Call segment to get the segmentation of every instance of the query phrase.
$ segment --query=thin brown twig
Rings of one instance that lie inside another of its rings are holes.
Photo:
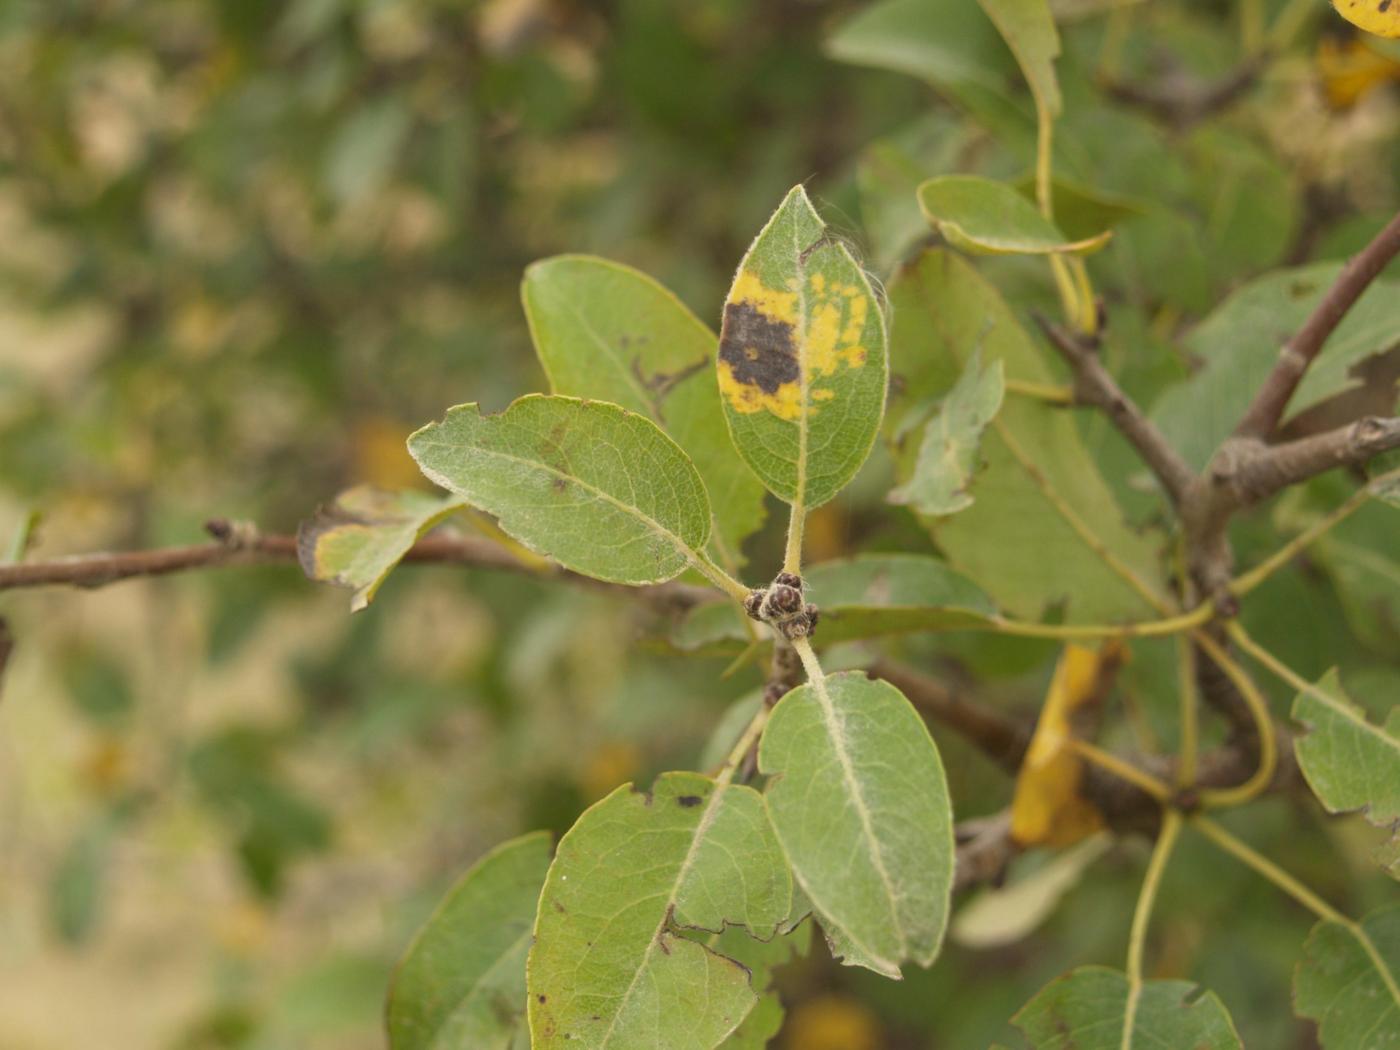
[[[1260,501],[1288,487],[1335,468],[1363,464],[1379,454],[1400,447],[1400,417],[1388,418],[1369,416],[1334,429],[1277,445],[1266,445],[1241,438],[1232,443],[1234,462],[1228,460],[1218,465],[1219,481],[1229,487],[1240,507]],[[1239,449],[1246,444],[1254,446],[1243,452]]]
[[[297,562],[297,539],[292,535],[264,534],[248,525],[215,518],[205,526],[216,542],[140,551],[106,552],[0,566],[0,590],[62,585],[95,588],[134,578],[144,578],[244,564]],[[442,532],[423,537],[404,555],[404,562],[460,565],[563,579],[583,587],[637,596],[651,604],[681,610],[714,598],[718,592],[710,588],[675,581],[635,588],[599,581],[556,567],[541,568],[526,562],[501,545],[483,537]]]
[[[1076,402],[1100,408],[1133,446],[1164,487],[1174,506],[1179,505],[1195,476],[1185,461],[1161,432],[1121,388],[1099,359],[1097,341],[1076,336],[1038,313],[1035,319],[1051,343],[1069,365],[1074,375],[1074,389]]]
[[[1400,213],[1396,214],[1366,247],[1348,262],[1330,289],[1303,325],[1283,347],[1275,366],[1257,392],[1253,401],[1236,427],[1235,436],[1262,439],[1273,431],[1303,376],[1329,337],[1362,294],[1400,251]]]

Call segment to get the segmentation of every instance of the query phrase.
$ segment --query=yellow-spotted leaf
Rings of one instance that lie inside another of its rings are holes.
[[[1400,0],[1333,0],[1334,7],[1345,19],[1364,31],[1386,38],[1400,38]]]
[[[711,530],[711,514],[704,485],[687,455],[650,420],[613,404],[530,394],[496,415],[483,415],[475,403],[454,407],[442,422],[428,425],[410,436],[409,449],[425,475],[478,508],[496,516],[502,529],[514,539],[578,572],[608,581],[637,585],[667,580],[700,563]]]
[[[352,611],[358,611],[367,606],[390,571],[395,567],[419,537],[466,504],[461,498],[412,491],[388,492],[361,485],[341,494],[333,503],[302,524],[298,531],[298,557],[309,578],[353,588]]]
[[[1043,216],[1029,200],[1007,184],[976,176],[948,175],[928,180],[919,187],[918,196],[920,207],[928,221],[954,246],[975,254],[1027,254],[1040,255],[1056,253],[1086,254],[1102,248],[1113,235],[1109,230],[1085,239],[1071,240],[1052,222]]]
[[[792,189],[742,260],[724,309],[717,368],[726,420],[736,449],[770,491],[797,507],[812,508],[829,500],[849,481],[868,456],[883,415],[887,378],[887,338],[882,310],[863,271],[844,245],[830,235],[801,186]]]
[[[1017,779],[1011,813],[1011,837],[1022,846],[1041,845],[1063,847],[1085,838],[1103,827],[1102,815],[1079,791],[1083,773],[1083,760],[1072,747],[1075,714],[1100,700],[1123,654],[1119,643],[1106,643],[1099,651],[1076,645],[1066,646],[1054,673],[1038,723]]]

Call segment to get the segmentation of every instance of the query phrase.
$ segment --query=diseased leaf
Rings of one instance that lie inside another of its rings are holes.
[[[1400,38],[1400,8],[1390,0],[1332,0],[1334,7],[1343,18],[1364,31],[1389,39]]]
[[[670,291],[640,271],[605,259],[580,255],[564,255],[536,262],[527,269],[522,286],[522,298],[533,340],[553,393],[612,402],[653,419],[690,456],[708,491],[715,519],[715,538],[736,560],[742,542],[763,524],[763,489],[742,465],[725,428],[712,366],[718,338]]]
[[[1335,669],[1321,679],[1313,692],[1302,692],[1294,699],[1292,718],[1309,729],[1295,737],[1295,750],[1300,767],[1312,790],[1330,813],[1363,810],[1371,824],[1394,831],[1400,824],[1400,705],[1393,706],[1382,727],[1369,722],[1364,711],[1346,695]]]
[[[975,352],[954,387],[924,427],[922,442],[909,480],[891,491],[887,498],[892,503],[912,506],[922,514],[938,517],[955,513],[972,505],[971,482],[980,465],[979,454],[982,432],[1001,408],[1004,391],[1003,363],[996,360],[984,366]]]
[[[1055,856],[1034,871],[1021,875],[1014,875],[1003,885],[983,890],[961,907],[952,920],[949,934],[955,942],[966,947],[982,949],[1012,944],[1027,937],[1051,915],[1066,893],[1080,882],[1086,869],[1107,851],[1112,841],[1111,836],[1106,833],[1094,835]]]
[[[883,312],[862,270],[842,243],[830,236],[800,185],[788,195],[745,255],[725,305],[717,369],[728,429],[740,454],[771,492],[794,505],[810,509],[830,500],[854,475],[869,454],[883,414],[887,381],[887,340]]]
[[[528,967],[529,1016],[534,1050],[569,1046],[612,1050],[713,1047],[720,1045],[753,1010],[756,999],[746,968],[679,933],[686,928],[721,932],[727,923],[743,926],[761,938],[771,938],[791,908],[792,880],[757,791],[690,773],[666,773],[645,796],[627,784],[587,810],[560,843],[543,890]]]
[[[813,642],[821,645],[916,631],[953,630],[992,626],[998,613],[989,598],[971,581],[936,558],[907,554],[869,554],[812,566],[804,572],[807,596],[820,608],[820,625]],[[746,643],[748,637],[733,601],[700,604],[687,614],[671,637],[681,648],[694,649],[729,641]]]
[[[1098,650],[1067,644],[1056,667],[1037,725],[1017,778],[1011,811],[1011,838],[1023,846],[1038,845],[1062,847],[1080,840],[1104,827],[1103,816],[1094,805],[1079,792],[1085,761],[1072,747],[1075,714],[1101,700],[1122,656],[1122,644],[1110,642]]]
[[[1193,467],[1203,468],[1212,452],[1231,431],[1276,361],[1281,347],[1298,330],[1334,282],[1341,264],[1324,263],[1302,268],[1276,271],[1255,279],[1234,292],[1187,335],[1183,350],[1204,363],[1189,378],[1167,389],[1152,410],[1152,417]],[[1290,403],[1290,416],[1355,384],[1351,371],[1370,356],[1392,348],[1400,327],[1400,281],[1383,279],[1375,280],[1334,331],[1306,373]]]
[[[1028,398],[1009,398],[981,443],[987,466],[978,478],[976,503],[954,516],[927,524],[951,564],[968,575],[1008,611],[1023,618],[1039,618],[1049,606],[1062,605],[1067,621],[1088,622],[1143,617],[1152,608],[1109,566],[1064,513],[1065,506],[1117,560],[1150,585],[1160,579],[1156,540],[1130,530],[1068,412]],[[968,262],[945,250],[932,250],[901,272],[889,288],[896,321],[893,337],[895,367],[903,382],[904,394],[892,406],[887,434],[902,434],[912,411],[947,392],[974,350],[980,346],[984,360],[1003,362],[1007,379],[1042,384],[1056,382],[1038,347],[1026,334],[1001,296]],[[912,471],[912,444],[896,449],[898,479],[906,480]],[[1046,496],[1046,486],[1060,498],[1063,508]],[[1008,438],[1027,462],[1017,459]]]
[[[1359,935],[1341,924],[1325,920],[1315,925],[1305,945],[1303,958],[1294,972],[1294,1008],[1299,1015],[1317,1021],[1319,1040],[1324,1050],[1392,1050],[1400,1041],[1400,905],[1373,911],[1358,923]]]
[[[422,535],[466,504],[461,498],[410,491],[391,493],[360,485],[339,495],[329,507],[321,508],[314,517],[300,525],[297,539],[298,557],[307,577],[355,589],[351,611],[359,611],[371,602],[386,577]]]
[[[540,893],[550,861],[550,836],[545,831],[525,835],[497,847],[471,867],[453,887],[418,934],[400,962],[389,993],[387,1025],[391,1050],[503,1050],[527,1044],[525,965]]]
[[[983,10],[993,22],[1012,51],[1041,109],[1052,118],[1059,115],[1062,103],[1055,71],[1055,59],[1060,55],[1060,41],[1048,0],[977,0]]]
[[[696,563],[712,528],[705,487],[685,453],[648,419],[608,403],[531,394],[516,401],[498,415],[482,415],[475,403],[451,408],[443,422],[428,425],[409,437],[409,450],[428,477],[475,506],[497,516],[502,529],[521,543],[577,572],[618,583],[641,584],[666,581]]]
[[[1130,1004],[1130,985],[1125,973],[1099,966],[1082,966],[1051,982],[1011,1019],[1023,1033],[1036,1050],[1158,1050],[1162,1048],[1191,1048],[1195,1050],[1239,1050],[1243,1045],[1223,1004],[1215,994],[1183,980],[1151,980],[1143,982],[1135,1003]],[[1126,1023],[1132,1013],[1131,1029]]]
[[[760,745],[759,770],[771,777],[764,793],[776,832],[797,879],[809,898],[836,957],[897,979],[906,960],[928,966],[938,954],[947,920],[954,862],[952,813],[941,759],[922,719],[897,689],[856,671],[830,675],[790,691],[774,708]]]
[[[919,186],[918,195],[920,207],[927,220],[952,244],[969,252],[981,254],[1015,254],[1088,253],[1101,249],[1113,235],[1109,230],[1083,240],[1071,241],[1025,197],[1007,184],[972,175],[946,175],[930,179]]]

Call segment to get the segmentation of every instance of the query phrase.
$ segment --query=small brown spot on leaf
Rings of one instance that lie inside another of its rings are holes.
[[[700,804],[702,800],[701,796],[691,795],[686,795],[677,797],[677,803],[684,808],[691,808]]]

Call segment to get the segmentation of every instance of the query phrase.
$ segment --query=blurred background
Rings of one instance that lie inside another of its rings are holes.
[[[40,513],[28,557],[199,542],[204,519],[227,516],[282,534],[350,484],[422,485],[403,439],[450,404],[475,399],[494,409],[544,384],[517,300],[528,262],[563,250],[600,253],[653,273],[714,326],[734,265],[788,187],[801,180],[882,277],[922,235],[911,188],[939,171],[1023,172],[1031,133],[1025,100],[998,126],[970,93],[832,59],[825,41],[862,4],[830,0],[0,0],[0,547]],[[483,572],[408,567],[395,574],[369,610],[351,617],[347,597],[281,564],[100,588],[0,593],[17,644],[0,694],[0,1049],[259,1050],[381,1047],[381,1001],[394,960],[452,878],[495,842],[528,828],[566,829],[580,810],[621,782],[693,765],[720,712],[759,681],[754,668],[721,681],[727,658],[673,653],[644,612],[616,599]],[[1089,89],[1107,46],[1125,79],[1228,76],[1239,58],[1237,12],[1225,2],[1154,3],[1111,45],[1109,2],[1064,2],[1067,164],[1117,198],[1127,230],[1095,265],[1146,351],[1125,380],[1141,389],[1187,372],[1172,340],[1235,284],[1273,265],[1344,255],[1395,208],[1400,62],[1342,32],[1321,2],[1239,111],[1181,128]],[[831,964],[820,946],[788,975],[786,1047],[984,1047],[1043,982],[1076,964],[1119,959],[1143,861],[1143,842],[1116,846],[1033,937],[992,951],[952,947],[935,969],[894,985]],[[1163,891],[1162,967],[1206,979],[1224,998],[1250,1046],[1310,1046],[1286,1009],[1287,978],[1308,923],[1240,871],[1188,840]],[[902,643],[907,656],[979,683],[992,701],[1033,713],[1050,671],[1043,645],[922,639]],[[810,525],[812,560],[866,548],[931,550],[910,517],[881,508],[890,468],[878,454],[860,480]],[[1301,574],[1274,597],[1279,629],[1309,633],[1297,665],[1309,674],[1348,645],[1384,653],[1396,626],[1349,607]],[[1329,869],[1336,850],[1364,855],[1345,822],[1326,829],[1277,800],[1250,812],[1319,886],[1360,904],[1385,891]],[[1010,784],[952,740],[944,745],[961,817],[1003,807]],[[1146,648],[1127,674],[1148,723],[1171,724],[1170,652]],[[1086,423],[1130,509],[1148,507],[1121,447]],[[756,566],[774,565],[781,538],[769,527],[747,551]],[[1013,262],[1000,276],[1048,302],[1049,287]]]

